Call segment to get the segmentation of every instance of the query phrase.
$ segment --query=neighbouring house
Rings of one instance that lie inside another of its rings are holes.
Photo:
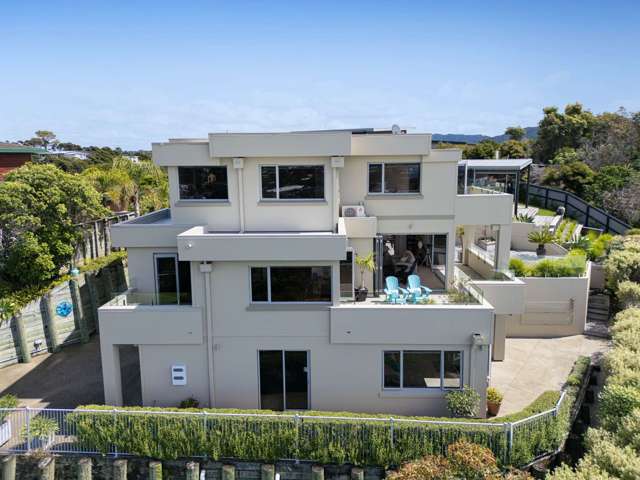
[[[170,207],[112,227],[112,245],[127,248],[131,289],[99,309],[101,353],[106,404],[119,405],[173,406],[192,396],[203,406],[255,409],[305,409],[441,416],[446,413],[445,393],[467,385],[479,392],[484,406],[492,359],[503,359],[506,332],[527,321],[526,283],[506,271],[510,259],[513,195],[471,187],[458,192],[459,150],[431,149],[431,134],[407,134],[402,131],[384,132],[366,130],[277,133],[213,133],[202,139],[175,139],[153,145],[153,161],[169,171]],[[375,269],[361,273],[355,259],[373,253]],[[559,317],[563,326],[570,315],[579,332],[581,313],[572,311]],[[404,294],[410,278],[425,288],[413,295]],[[396,279],[400,288],[399,296],[384,294]],[[355,301],[363,277],[368,296]],[[538,335],[535,326],[523,333]]]
[[[11,171],[25,164],[30,161],[36,156],[42,155],[48,153],[45,149],[13,143],[0,143],[0,181]]]

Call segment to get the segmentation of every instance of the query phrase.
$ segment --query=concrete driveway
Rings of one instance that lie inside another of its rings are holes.
[[[31,362],[26,364],[16,364],[0,369],[0,396],[10,393],[16,395],[20,400],[20,406],[60,408],[72,408],[84,404],[99,404],[104,402],[99,342],[99,337],[95,334],[89,343],[72,345],[63,348],[59,353],[53,354],[47,353],[33,357]]]
[[[566,380],[577,357],[583,355],[595,358],[603,354],[609,347],[609,341],[605,339],[580,335],[545,339],[535,338],[510,338],[506,339],[505,361],[491,363],[491,384],[504,394],[504,399],[500,409],[500,416],[516,412],[527,406],[544,391],[551,390],[560,390]]]

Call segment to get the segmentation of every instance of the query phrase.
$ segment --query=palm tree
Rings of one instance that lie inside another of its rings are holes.
[[[528,239],[530,242],[538,244],[536,252],[538,256],[546,255],[545,245],[554,241],[555,237],[551,231],[549,226],[547,226],[542,229],[533,231],[528,234]]]
[[[113,167],[105,169],[97,167],[90,167],[82,173],[103,196],[103,203],[107,206],[116,211],[129,210],[132,198],[136,190],[136,184],[131,178],[125,170],[113,168]]]
[[[142,161],[135,163],[126,157],[118,156],[113,159],[112,168],[125,171],[132,180],[134,184],[134,189],[132,194],[136,216],[139,216],[141,212],[140,203],[140,197],[141,193],[144,189],[145,184],[150,184],[157,186],[162,183],[165,176],[161,168],[148,161]],[[154,188],[154,193],[158,193]]]

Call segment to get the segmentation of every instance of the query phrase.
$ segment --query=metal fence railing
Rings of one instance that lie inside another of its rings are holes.
[[[522,184],[519,190],[520,194],[520,202],[554,210],[561,206],[565,208],[566,215],[577,220],[586,227],[593,228],[609,233],[622,235],[632,227],[623,221],[600,208],[590,204],[576,195],[559,189],[533,184],[528,185]]]
[[[445,453],[447,445],[463,437],[487,446],[506,465],[521,458],[513,455],[522,443],[537,432],[554,426],[565,398],[563,391],[554,408],[514,422],[507,422],[401,419],[392,418],[246,413],[224,413],[201,411],[147,411],[143,410],[22,408],[0,409],[0,453],[28,453],[45,451],[62,454],[103,454],[111,456],[125,456],[130,455],[162,457],[168,452],[179,457],[208,457],[208,451],[195,449],[175,440],[177,431],[195,445],[215,445],[219,452],[231,452],[228,442],[231,437],[253,440],[261,435],[265,437],[262,447],[273,448],[282,460],[314,460],[303,453],[337,445],[363,460],[379,458],[379,451],[373,452],[384,442],[388,458],[404,460],[423,456],[425,445],[429,445],[430,453]],[[541,445],[527,455],[538,456],[554,452],[558,444]],[[129,445],[137,446],[128,452],[122,437],[131,435]],[[177,444],[184,445],[184,451],[175,451]],[[353,443],[356,438],[359,444],[357,454]],[[205,439],[199,444],[197,438]]]

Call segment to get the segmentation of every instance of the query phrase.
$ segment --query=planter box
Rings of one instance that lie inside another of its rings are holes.
[[[49,448],[54,442],[55,434],[51,434],[47,437],[36,437],[31,439],[30,449],[34,450],[45,450]]]
[[[5,420],[1,425],[0,423],[0,446],[1,446],[7,442],[12,436],[12,432],[11,423],[9,420]]]
[[[479,239],[478,242],[479,246],[483,248],[484,250],[488,250],[491,246],[495,247],[496,243],[497,242],[493,239],[489,238],[485,238],[483,239]]]

